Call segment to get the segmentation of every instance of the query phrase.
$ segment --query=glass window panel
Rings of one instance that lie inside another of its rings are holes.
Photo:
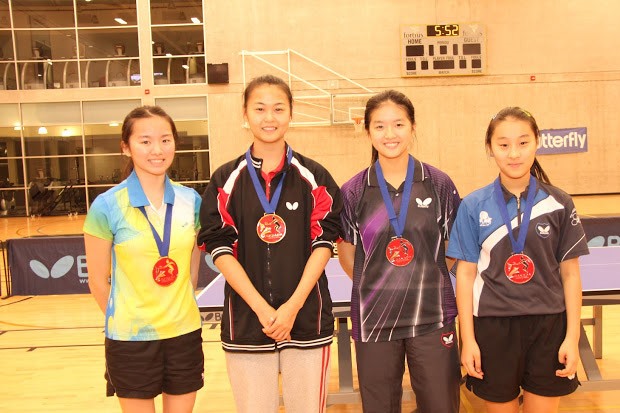
[[[152,39],[154,46],[154,52],[159,51],[155,45],[161,45],[161,54],[174,56],[196,54],[204,54],[204,37],[202,25],[193,25],[191,26],[157,27],[152,27]]]
[[[170,178],[176,181],[182,182],[187,181],[195,181],[208,180],[210,177],[210,169],[209,156],[208,152],[196,152],[192,153],[184,152],[176,152],[174,160],[168,171]]]
[[[85,212],[86,208],[86,191],[84,187],[74,186],[73,184],[54,180],[37,179],[29,183],[28,190],[28,197],[30,210],[28,215],[62,215],[64,214]]]
[[[54,77],[62,80],[61,88],[80,88],[80,76],[78,66],[78,62],[72,61],[68,61],[66,62],[60,62],[54,65],[56,71],[56,68],[61,69],[59,75]],[[83,81],[84,87],[87,87],[86,83]]]
[[[208,180],[209,178],[209,167],[208,152],[203,152],[199,153],[177,153],[173,162],[168,172],[170,178],[178,182]]]
[[[6,63],[0,62],[0,90],[17,90],[16,66],[14,63]]]
[[[78,0],[79,6],[77,10],[78,22],[78,26],[83,27],[112,26],[115,27],[123,24],[116,19],[121,19],[128,25],[137,25],[136,0],[108,0],[104,2],[100,1],[95,1],[89,2],[82,0]]]
[[[8,0],[0,0],[0,28],[11,28]]]
[[[39,62],[26,62],[18,64],[18,69],[20,76],[20,80],[19,87],[24,90],[47,89],[53,89],[53,70],[52,65],[50,65],[48,61],[41,61]]]
[[[113,123],[111,122],[121,123],[129,112],[143,103],[138,99],[130,99],[128,100],[91,101],[87,102],[83,102],[84,119],[84,123],[91,124],[103,123],[108,124]],[[119,139],[120,139],[120,128],[117,130]]]
[[[175,24],[192,23],[192,17],[199,19],[202,23],[203,18],[202,5],[202,0],[188,0],[184,1],[164,0],[151,0],[151,20],[152,24]]]
[[[26,127],[24,131],[24,147],[26,156],[50,156],[83,154],[83,144],[81,135],[64,137],[57,133],[54,133],[54,129],[60,132],[60,128],[46,128],[52,132],[44,135],[38,133],[41,131],[31,127]]]
[[[74,27],[73,0],[12,0],[13,19],[14,27],[19,28],[40,28],[63,27]]]
[[[198,97],[159,98],[155,99],[156,104],[160,106],[174,119],[178,126],[177,121],[184,120],[206,120],[208,116],[207,105],[207,99],[203,95]]]
[[[29,182],[34,181],[44,182],[46,186],[52,185],[55,187],[61,188],[67,185],[74,185],[83,182],[84,177],[83,164],[83,157],[57,157],[35,158],[26,158],[26,177]]]
[[[206,83],[205,60],[205,56],[193,56],[188,58],[186,72],[187,70],[186,79],[186,83],[197,83],[202,84]]]
[[[111,60],[107,62],[106,85],[108,87],[125,86],[129,86],[128,71],[128,66],[131,62],[127,60]]]
[[[178,57],[154,58],[154,75],[156,84],[171,84],[206,83],[206,77],[204,63],[204,56],[191,56],[187,57]]]
[[[192,182],[184,182],[183,185],[194,189],[201,195],[204,193],[208,185],[208,183]]]
[[[122,156],[119,150],[117,155],[101,156],[86,156],[86,168],[88,176],[88,184],[116,184],[122,181],[124,172],[127,162],[127,158]]]
[[[23,167],[23,159],[9,159],[0,157],[0,188],[6,188],[22,186],[24,185]],[[5,151],[4,143],[0,141],[0,151]]]
[[[170,84],[171,74],[172,58],[153,58],[153,63],[154,85],[161,85]]]
[[[112,185],[108,185],[110,186],[96,187],[89,187],[88,192],[90,205],[94,201],[97,196],[105,192],[114,186]]]
[[[177,151],[182,150],[209,150],[208,137],[208,121],[180,121],[175,123],[179,136],[179,142],[177,145]]]
[[[80,107],[80,102],[50,102],[48,103],[28,103],[22,104],[22,111],[23,121],[25,126],[37,126],[76,124],[81,124]]]
[[[84,61],[80,62],[80,66],[81,74],[85,87],[106,87],[106,82],[105,77],[107,65],[108,61],[94,61],[90,60],[85,62]]]
[[[0,128],[0,159],[7,157],[21,157],[22,155],[21,139],[19,131],[15,131],[11,128]]]
[[[78,30],[79,40],[85,54],[85,58],[110,58],[133,57],[139,57],[138,40],[137,28],[124,28],[122,29],[112,28],[106,29],[82,29]]]
[[[12,127],[21,125],[20,118],[17,104],[5,103],[7,104],[0,104],[0,134],[5,135],[8,133],[12,132],[1,127]],[[19,137],[19,131],[17,131],[18,135]]]
[[[10,60],[14,59],[13,47],[11,31],[9,30],[0,30],[0,60]],[[0,23],[2,19],[0,16]],[[1,28],[1,22],[0,25]]]
[[[85,125],[85,150],[87,154],[120,154],[121,126],[110,126],[107,124],[103,125]]]
[[[60,62],[54,62],[51,68],[52,76],[52,86],[54,89],[69,88],[78,88],[80,84],[79,82],[78,63],[77,61],[64,61]]]
[[[15,39],[17,51],[17,60],[62,59],[71,58],[75,53],[75,32],[72,28],[65,30],[36,30],[15,31]]]
[[[0,215],[5,216],[20,216],[26,215],[25,200],[25,190],[20,188],[14,189],[0,189]]]

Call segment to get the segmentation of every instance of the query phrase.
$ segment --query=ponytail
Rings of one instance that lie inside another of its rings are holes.
[[[547,184],[551,185],[550,179],[549,178],[536,158],[535,157],[532,167],[530,168],[530,172],[534,177],[543,182]]]
[[[133,160],[130,158],[128,158],[123,173],[121,181],[129,177],[133,171],[134,169]]]
[[[378,151],[373,147],[372,146],[371,161],[371,165],[374,165],[378,159]]]

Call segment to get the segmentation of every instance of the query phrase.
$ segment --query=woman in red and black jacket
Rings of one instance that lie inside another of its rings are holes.
[[[292,114],[292,94],[287,84],[275,76],[263,76],[253,80],[244,91],[244,116],[254,137],[253,144],[244,155],[225,164],[216,170],[204,195],[201,210],[201,229],[198,238],[226,279],[224,308],[221,337],[226,356],[228,372],[238,411],[273,412],[279,404],[278,371],[282,373],[283,395],[288,412],[317,412],[325,408],[330,346],[333,334],[332,305],[324,269],[332,253],[333,242],[338,240],[341,232],[340,215],[342,200],[338,186],[326,169],[316,162],[293,151],[284,139]]]

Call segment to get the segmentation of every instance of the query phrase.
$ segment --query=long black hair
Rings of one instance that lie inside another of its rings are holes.
[[[498,112],[492,119],[489,124],[486,132],[485,145],[488,151],[491,147],[491,138],[498,124],[510,118],[527,122],[530,126],[536,138],[536,143],[538,143],[540,139],[540,131],[535,119],[531,114],[531,113],[519,107],[506,107]],[[534,162],[530,169],[530,173],[539,180],[548,184],[551,184],[550,180],[540,164],[536,158],[534,158]]]
[[[385,102],[390,101],[404,109],[412,125],[415,125],[415,110],[413,105],[409,98],[402,93],[395,90],[386,90],[370,98],[367,102],[364,115],[364,125],[368,134],[369,132],[371,115],[379,106]],[[373,146],[372,150],[371,163],[375,163],[378,158],[378,152]]]

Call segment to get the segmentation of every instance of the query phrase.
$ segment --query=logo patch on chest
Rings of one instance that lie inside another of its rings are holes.
[[[483,210],[483,211],[480,212],[479,217],[479,225],[482,227],[490,226],[492,222],[492,218],[489,216],[488,212]]]
[[[431,205],[432,200],[429,196],[427,199],[421,200],[420,198],[416,198],[416,202],[418,207],[421,208],[429,208],[430,203]]]
[[[542,238],[548,238],[550,234],[550,232],[551,226],[547,223],[537,223],[535,227],[536,231],[537,234]]]

